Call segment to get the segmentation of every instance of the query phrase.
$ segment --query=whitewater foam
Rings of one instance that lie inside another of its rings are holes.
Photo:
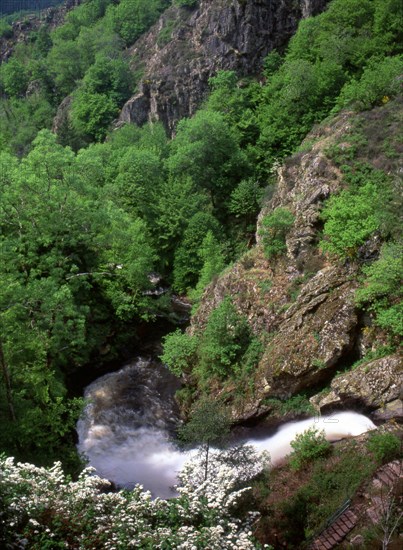
[[[77,426],[79,437],[78,449],[88,460],[100,476],[108,479],[121,487],[131,488],[136,484],[141,484],[155,496],[167,498],[174,496],[172,488],[177,482],[177,474],[185,462],[198,451],[184,452],[176,447],[170,435],[170,429],[177,420],[173,411],[174,407],[173,403],[161,389],[164,384],[163,375],[142,359],[120,371],[101,378],[88,387],[86,395],[89,402]],[[292,450],[290,443],[294,440],[296,435],[302,433],[309,428],[316,428],[324,431],[327,439],[333,441],[346,437],[357,436],[376,427],[365,415],[349,411],[288,423],[280,427],[275,434],[263,439],[249,439],[245,443],[253,445],[258,451],[268,451],[273,465],[279,464]]]

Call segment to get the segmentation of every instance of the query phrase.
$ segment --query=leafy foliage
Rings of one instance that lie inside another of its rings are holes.
[[[271,52],[264,63],[264,80],[239,79],[234,71],[220,71],[210,80],[211,94],[195,117],[179,122],[174,139],[168,140],[162,125],[126,126],[110,133],[110,126],[125,101],[134,93],[139,75],[132,75],[127,50],[170,3],[166,0],[87,0],[66,15],[65,23],[52,31],[44,26],[16,46],[12,57],[1,67],[0,130],[1,174],[0,311],[3,388],[0,395],[0,408],[6,423],[12,422],[5,448],[20,457],[46,462],[63,446],[81,404],[66,399],[65,377],[84,365],[119,328],[153,317],[158,307],[146,294],[149,270],[157,268],[174,290],[192,296],[197,306],[206,285],[253,242],[254,225],[264,187],[271,183],[274,163],[295,149],[312,124],[346,106],[361,110],[388,103],[398,91],[401,57],[401,28],[397,19],[399,0],[334,0],[320,16],[303,20],[285,53]],[[375,323],[397,335],[402,333],[398,286],[398,220],[397,187],[384,173],[355,166],[343,167],[346,188],[324,207],[323,249],[341,257],[356,256],[367,239],[377,233],[387,241],[378,260],[364,270],[367,280],[356,301],[375,313]],[[165,340],[164,358],[174,372],[187,374],[199,387],[207,388],[213,379],[223,382],[229,378],[250,383],[263,346],[227,297],[209,317],[205,332],[191,335],[176,333]],[[293,222],[292,213],[279,208],[263,220],[263,242],[268,258],[285,252],[285,237]],[[45,128],[51,129],[57,107],[70,95],[57,114],[65,116],[59,130],[58,143],[69,145],[78,153],[60,146]],[[10,32],[9,20],[3,22],[0,31],[6,39]],[[190,8],[197,4],[192,0],[178,0],[175,4]]]
[[[164,352],[161,358],[174,374],[195,374],[197,384],[202,388],[207,387],[210,381],[216,378],[223,380],[229,378],[240,379],[251,375],[259,360],[263,350],[261,344],[257,338],[253,336],[246,318],[237,312],[230,297],[226,297],[210,314],[205,330],[200,334],[191,335],[177,331],[166,336],[164,342]]]
[[[248,170],[247,161],[239,146],[239,141],[237,135],[226,122],[224,117],[219,113],[201,110],[191,119],[183,119],[179,124],[176,138],[172,144],[172,153],[169,159],[168,164],[171,174],[177,177],[182,174],[189,176],[200,191],[207,191],[210,195],[213,206],[218,209],[222,209],[225,203],[223,199],[232,191],[239,176]]]
[[[384,244],[379,259],[372,264],[364,269],[366,280],[363,287],[358,290],[356,294],[356,300],[359,305],[367,304],[368,308],[376,313],[376,323],[383,328],[386,329],[399,336],[403,334],[401,297],[402,293],[401,282],[403,274],[402,257],[402,248],[401,244],[392,242]]]
[[[345,190],[341,192],[339,196],[331,198],[327,203],[321,215],[325,221],[324,233],[325,237],[321,244],[322,249],[328,251],[342,255],[354,255],[357,250],[358,246],[362,245],[380,226],[380,222],[376,212],[380,197],[378,187],[372,183],[368,183],[356,190]]]
[[[195,288],[194,291],[190,292],[190,296],[196,304],[200,299],[205,288],[213,279],[214,277],[218,276],[225,266],[225,258],[222,249],[222,247],[210,229],[204,239],[198,252],[199,256],[203,263],[200,272],[199,279]]]
[[[267,258],[271,258],[280,254],[286,251],[286,236],[294,222],[294,216],[288,209],[279,207],[275,209],[272,213],[268,214],[262,219],[260,233],[262,240],[264,251]]]
[[[130,45],[157,20],[159,14],[168,4],[168,0],[123,0],[113,9],[109,9],[108,16],[110,17],[114,31],[118,33],[122,38],[126,45]]]
[[[4,88],[5,93],[12,97],[19,97],[25,94],[28,85],[29,79],[25,66],[16,59],[12,59],[7,63],[1,66],[1,71],[0,75],[2,87]]]
[[[200,341],[199,354],[199,364],[195,370],[200,378],[207,383],[211,377],[226,378],[234,372],[236,364],[241,362],[243,356],[246,352],[251,340],[251,332],[248,324],[246,318],[238,314],[230,298],[226,297],[217,308],[213,310],[209,317],[205,330]]]
[[[141,291],[148,286],[147,273],[153,269],[154,254],[142,220],[129,218],[114,205],[103,204],[77,165],[77,158],[72,151],[57,144],[54,135],[46,130],[38,134],[31,152],[21,162],[7,153],[1,153],[0,194],[1,198],[0,219],[0,270],[3,283],[0,295],[1,355],[2,370],[8,381],[8,391],[1,396],[0,406],[8,411],[12,424],[6,448],[13,452],[28,452],[41,460],[50,461],[60,436],[72,429],[79,410],[73,401],[67,402],[62,373],[84,363],[105,338],[105,315],[112,314],[117,318],[132,319],[146,314],[148,301]]]
[[[310,428],[301,434],[297,434],[295,440],[291,442],[291,447],[294,449],[290,456],[290,465],[292,469],[299,470],[308,463],[318,458],[328,455],[331,451],[331,444],[326,439],[324,432],[320,432],[314,428]]]
[[[337,101],[338,107],[353,106],[358,110],[369,109],[378,104],[386,103],[390,97],[396,96],[399,93],[401,84],[400,80],[403,67],[403,56],[397,56],[395,57],[387,57],[380,61],[373,58],[365,68],[360,78],[354,79],[346,84],[343,88]]]
[[[186,333],[182,333],[178,328],[177,330],[164,337],[164,342],[163,353],[160,358],[162,362],[166,364],[172,372],[178,376],[182,375],[188,371],[196,357],[197,347],[198,343],[197,338],[191,336]]]
[[[401,440],[396,435],[387,432],[383,433],[377,433],[371,435],[367,443],[367,448],[375,457],[378,463],[386,463],[398,457],[401,452]]]
[[[175,4],[181,7],[192,7],[198,4],[198,0],[174,0],[174,4]]]
[[[92,94],[84,92],[79,92],[75,98],[71,114],[73,127],[80,133],[98,141],[105,137],[107,128],[118,113],[118,109],[116,103],[110,98],[104,94]]]
[[[212,277],[220,272],[223,266],[222,254],[220,249],[217,250],[218,258],[214,258],[214,246],[217,242],[220,226],[216,219],[208,212],[197,212],[189,221],[188,225],[183,234],[182,240],[175,252],[173,271],[173,285],[174,289],[180,292],[184,292],[195,286],[197,282],[204,263],[217,263],[216,270],[212,267],[209,269],[210,273],[206,273],[208,269],[206,265],[205,270],[205,275],[201,278],[208,279],[200,283],[200,287],[210,282]],[[205,240],[209,232],[210,235],[207,243]],[[216,240],[214,244],[214,237]]]

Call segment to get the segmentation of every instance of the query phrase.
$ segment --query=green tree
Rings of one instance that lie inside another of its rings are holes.
[[[151,189],[151,195],[152,205],[151,209],[153,222],[150,226],[157,247],[160,252],[161,267],[165,268],[172,265],[174,252],[181,239],[191,217],[197,212],[204,209],[206,201],[205,197],[198,192],[190,178],[186,177],[179,177],[177,178],[169,178],[163,182],[157,190]]]
[[[195,371],[202,381],[206,382],[215,376],[223,380],[235,372],[237,363],[241,360],[249,345],[251,338],[251,332],[246,318],[238,313],[235,308],[230,297],[226,297],[217,308],[213,310],[209,317],[205,330],[202,335],[198,352],[199,356],[199,363]]]
[[[107,134],[108,126],[117,115],[119,110],[117,105],[113,99],[106,94],[92,93],[84,91],[79,91],[75,94],[72,106],[71,115],[72,125],[82,136],[99,141],[103,139]]]
[[[173,0],[175,5],[176,5],[180,7],[193,7],[197,5],[198,1],[199,0]]]
[[[54,108],[47,100],[36,94],[25,98],[13,98],[9,100],[4,99],[0,101],[0,118],[1,134],[11,151],[21,156],[27,153],[31,148],[32,142],[40,129],[51,127],[54,114]]]
[[[356,295],[356,301],[359,305],[364,306],[371,311],[375,312],[376,316],[375,323],[393,334],[399,336],[403,336],[402,295],[402,290],[401,283],[403,276],[403,248],[401,243],[390,242],[383,245],[379,259],[363,270],[366,277],[363,287],[357,290]]]
[[[208,212],[197,212],[189,221],[188,225],[183,234],[183,238],[175,253],[173,269],[173,286],[176,291],[181,292],[185,292],[196,285],[202,268],[206,260],[210,260],[208,256],[213,250],[210,249],[206,254],[202,251],[204,239],[209,231],[217,238],[220,231],[220,226],[216,219]],[[221,271],[223,262],[218,259],[218,270]],[[215,260],[210,256],[211,260],[217,263],[217,254]],[[221,249],[218,255],[222,259]]]
[[[230,429],[230,422],[229,415],[220,403],[215,400],[209,399],[203,399],[197,403],[187,423],[179,429],[179,438],[185,443],[198,445],[200,454],[203,458],[204,462],[205,481],[208,477],[209,457],[210,450],[212,446],[221,447],[226,444]]]
[[[353,255],[356,253],[358,247],[364,243],[376,230],[380,228],[380,221],[378,211],[378,206],[381,200],[378,187],[375,183],[369,182],[356,189],[343,190],[338,196],[331,197],[325,206],[322,213],[322,217],[325,221],[324,230],[324,238],[320,245],[322,249],[342,256]]]
[[[271,258],[286,251],[286,236],[294,222],[294,216],[288,209],[284,208],[278,207],[272,213],[268,214],[262,219],[261,226],[259,233],[261,235],[264,252],[267,258]]]
[[[91,179],[87,179],[73,152],[57,144],[54,135],[42,130],[34,141],[32,151],[20,162],[7,153],[1,153],[0,189],[0,276],[3,283],[0,293],[1,359],[1,373],[6,382],[0,396],[0,408],[13,422],[11,431],[0,430],[9,435],[8,449],[26,459],[28,453],[44,461],[53,459],[67,432],[73,428],[80,404],[67,400],[62,375],[81,366],[102,343],[110,329],[110,318],[128,320],[141,317],[150,309],[144,291],[149,285],[147,274],[153,267],[154,254],[143,221],[130,218],[112,204],[101,202]]]
[[[87,68],[84,64],[78,44],[73,40],[58,40],[53,46],[47,58],[49,64],[50,72],[54,80],[60,97],[63,97],[71,93],[84,75]]]
[[[163,342],[163,353],[160,358],[162,362],[166,364],[171,372],[178,376],[181,376],[190,372],[192,368],[192,363],[195,361],[198,342],[197,337],[188,334],[178,329],[164,337]]]
[[[261,202],[263,195],[263,190],[254,178],[249,178],[241,181],[231,194],[229,208],[230,213],[243,223],[246,230],[252,230],[255,226],[256,218],[261,206]]]
[[[214,277],[218,276],[225,266],[225,259],[221,244],[218,241],[211,230],[209,230],[203,241],[198,253],[203,263],[197,284],[194,290],[190,294],[191,299],[197,303],[200,299],[205,288],[213,279]]]
[[[48,27],[45,25],[41,25],[35,36],[34,34],[35,40],[35,50],[37,54],[41,57],[45,57],[48,53],[52,47],[53,43]]]
[[[213,207],[220,209],[225,208],[225,198],[231,193],[240,177],[248,172],[247,161],[239,146],[239,141],[235,132],[228,126],[223,115],[213,112],[200,110],[192,119],[183,119],[178,125],[177,135],[172,144],[172,153],[168,160],[168,166],[171,173],[174,177],[186,175],[190,177],[198,189],[209,193]]]
[[[381,61],[378,59],[372,59],[365,68],[361,76],[348,82],[343,88],[337,101],[338,108],[352,106],[359,110],[369,109],[376,105],[387,101],[398,94],[400,90],[400,77],[403,67],[403,56],[397,56],[395,57],[387,57]]]
[[[4,38],[6,39],[11,38],[13,34],[13,30],[11,25],[3,18],[0,18],[0,38]]]
[[[0,75],[2,86],[7,94],[11,97],[19,97],[25,94],[29,80],[29,76],[25,67],[21,62],[14,58],[11,58],[8,62],[2,65]]]
[[[118,173],[116,179],[108,186],[108,191],[115,201],[118,204],[127,211],[151,221],[152,216],[151,212],[153,199],[153,195],[157,196],[161,185],[164,174],[163,164],[156,154],[146,149],[141,149],[136,145],[131,147],[127,147],[123,153],[118,165]]]
[[[93,94],[105,94],[110,98],[118,105],[122,105],[125,100],[129,98],[133,88],[133,78],[128,65],[123,59],[110,57],[98,54],[94,62],[86,73],[83,79],[83,86],[86,92]]]
[[[109,14],[112,20],[114,29],[123,39],[127,46],[133,44],[138,37],[143,33],[157,20],[159,15],[164,8],[168,6],[168,2],[163,0],[123,0],[112,10],[110,10]]]
[[[261,88],[256,81],[252,80],[245,85],[245,81],[241,81],[243,85],[241,86],[235,71],[218,71],[217,75],[209,79],[209,83],[211,91],[206,104],[206,108],[211,111],[221,113],[231,128],[236,128],[240,137],[240,144],[245,145],[249,143],[253,143],[258,137],[258,121],[256,115],[256,105],[259,100],[261,92]]]
[[[142,317],[147,320],[150,311],[149,298],[143,293],[150,285],[147,275],[153,270],[154,266],[155,255],[145,223],[141,219],[132,218],[123,211],[110,204],[108,211],[109,222],[102,232],[103,253],[101,257],[103,264],[107,266],[108,277],[104,277],[101,272],[102,286],[106,295],[111,302],[118,318],[126,321]]]

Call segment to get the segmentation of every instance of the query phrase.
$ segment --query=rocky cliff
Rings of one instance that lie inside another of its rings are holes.
[[[161,120],[172,134],[178,120],[192,115],[206,96],[208,89],[208,79],[220,70],[235,70],[240,77],[260,74],[264,57],[274,48],[282,49],[295,31],[300,19],[318,13],[325,7],[327,0],[282,0],[278,2],[271,0],[201,0],[195,9],[171,7],[163,13],[157,24],[130,49],[132,70],[141,76],[138,86],[138,93],[125,104],[120,115],[120,122],[132,122],[140,125],[149,120]]]
[[[318,410],[327,411],[353,406],[368,413],[377,409],[376,418],[402,418],[401,390],[403,379],[402,357],[398,352],[379,359],[370,359],[374,351],[387,343],[386,335],[373,325],[371,316],[357,308],[354,297],[359,281],[357,276],[362,263],[377,256],[380,246],[379,237],[373,238],[361,247],[356,260],[342,261],[321,252],[318,243],[323,226],[320,214],[325,200],[342,189],[344,184],[341,172],[329,152],[335,143],[344,148],[350,147],[351,128],[360,128],[366,141],[364,155],[369,155],[370,162],[378,168],[393,174],[399,172],[398,159],[392,162],[381,148],[385,139],[393,139],[401,106],[397,101],[359,115],[347,112],[313,130],[301,147],[301,151],[290,158],[279,168],[276,187],[272,198],[266,203],[259,217],[257,237],[258,244],[207,289],[190,328],[192,334],[201,334],[211,313],[226,296],[230,295],[239,313],[246,315],[253,331],[265,340],[265,349],[254,374],[253,390],[245,386],[243,399],[233,400],[234,383],[224,383],[215,391],[231,403],[234,420],[246,420],[277,411],[275,405],[303,392],[310,395],[320,392],[311,398],[311,404]],[[294,214],[295,222],[286,239],[287,254],[270,260],[265,258],[259,230],[263,217],[278,207],[286,208]]]
[[[0,64],[8,60],[17,44],[22,43],[26,43],[29,41],[31,32],[36,31],[42,26],[46,26],[50,29],[54,29],[63,23],[67,12],[81,4],[84,0],[65,0],[61,5],[42,9],[42,5],[37,4],[37,7],[32,9],[32,13],[25,14],[12,23],[12,32],[10,36],[0,37]]]

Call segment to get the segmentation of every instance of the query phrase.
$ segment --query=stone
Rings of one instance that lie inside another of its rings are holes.
[[[241,77],[259,74],[265,57],[272,49],[284,47],[296,29],[299,19],[319,13],[329,0],[285,0],[276,3],[269,0],[201,0],[194,10],[179,8],[174,5],[167,9],[156,24],[129,49],[133,72],[144,71],[139,87],[139,92],[124,105],[119,121],[141,124],[148,120],[162,122],[170,134],[174,133],[176,124],[181,118],[192,116],[205,98],[209,90],[208,80],[220,70],[234,70]],[[172,24],[173,20],[175,24],[168,42],[160,39],[162,30]]]
[[[374,422],[386,422],[392,420],[399,422],[403,422],[403,403],[401,399],[397,399],[385,404],[383,407],[382,407],[374,411],[371,416]]]
[[[334,378],[330,386],[330,393],[324,397],[315,397],[310,401],[322,412],[335,408],[340,408],[340,405],[347,406],[354,403],[359,403],[367,409],[377,409],[374,419],[385,420],[403,416],[402,403],[399,397],[403,381],[402,360],[399,354],[394,354],[386,357],[366,362],[357,367]]]

